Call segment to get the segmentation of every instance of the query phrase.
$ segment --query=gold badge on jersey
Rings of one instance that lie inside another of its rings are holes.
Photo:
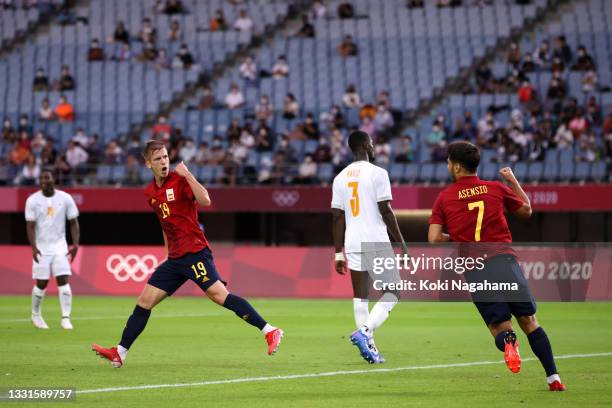
[[[174,193],[173,188],[169,188],[171,189],[166,189],[166,193],[167,201],[173,201],[175,200],[175,196]]]
[[[52,206],[48,206],[47,211],[47,216],[49,217],[53,217],[55,213],[54,208]]]

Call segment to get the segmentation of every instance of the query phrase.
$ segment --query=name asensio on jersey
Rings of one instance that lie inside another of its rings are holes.
[[[480,185],[482,186],[478,186],[464,189],[458,191],[458,198],[460,199],[467,198],[487,193],[487,186],[485,185]]]

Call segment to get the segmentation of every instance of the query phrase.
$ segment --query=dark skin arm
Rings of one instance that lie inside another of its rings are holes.
[[[73,244],[69,249],[68,254],[72,263],[77,254],[80,241],[80,226],[77,218],[71,220],[69,220],[70,226],[71,235]]]
[[[343,210],[332,208],[333,225],[332,229],[335,249],[335,253],[339,253],[343,251],[345,231],[345,215]],[[342,275],[346,274],[346,262],[342,260],[335,261],[335,266],[336,272]]]
[[[396,242],[401,243],[402,247],[402,251],[407,254],[407,248],[406,244],[402,235],[395,215],[391,206],[391,202],[388,200],[378,202],[378,208],[380,213],[387,228],[391,235],[392,239]]]
[[[32,255],[33,259],[37,264],[38,262],[38,257],[40,254],[40,252],[36,246],[35,227],[35,222],[31,221],[27,221],[26,224],[28,240],[32,249]]]

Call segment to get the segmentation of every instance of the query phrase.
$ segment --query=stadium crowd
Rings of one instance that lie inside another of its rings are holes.
[[[427,143],[432,149],[432,161],[445,160],[445,143],[459,139],[470,140],[485,148],[496,149],[495,160],[500,162],[541,161],[547,148],[574,149],[576,161],[610,160],[612,156],[612,111],[604,114],[596,96],[601,92],[610,90],[608,86],[598,84],[596,62],[584,46],[579,46],[575,53],[569,46],[564,36],[557,36],[550,48],[550,41],[545,40],[532,52],[523,53],[517,43],[512,43],[505,56],[508,67],[508,75],[496,79],[486,61],[475,70],[475,84],[464,89],[464,93],[516,93],[519,106],[490,106],[483,117],[476,121],[471,112],[467,110],[462,117],[456,117],[452,130],[443,114],[437,118],[427,139]],[[571,94],[566,79],[570,71],[582,73],[581,95]],[[542,95],[529,77],[543,72],[552,73],[546,92]],[[496,121],[496,114],[506,110],[512,111],[505,122]]]
[[[239,67],[241,83],[234,83],[223,100],[217,100],[213,89],[205,88],[195,110],[222,109],[244,112],[244,121],[235,117],[226,129],[207,141],[196,135],[187,134],[164,116],[160,116],[148,135],[139,136],[118,135],[110,140],[79,127],[64,148],[53,136],[33,131],[32,118],[22,114],[17,124],[5,117],[1,132],[0,178],[19,185],[35,184],[42,167],[56,167],[59,181],[67,184],[96,183],[96,168],[101,165],[125,167],[121,177],[112,181],[124,185],[143,185],[141,140],[150,137],[167,143],[171,164],[182,161],[191,166],[213,166],[218,169],[212,181],[232,185],[242,183],[325,183],[351,159],[346,142],[349,132],[357,128],[374,136],[377,164],[384,166],[394,162],[440,162],[446,160],[446,145],[455,140],[471,140],[482,148],[495,150],[494,160],[501,162],[541,161],[547,148],[574,149],[577,161],[611,160],[612,154],[612,112],[604,116],[596,95],[606,89],[597,83],[596,61],[583,46],[574,53],[561,35],[552,42],[544,41],[531,53],[523,53],[515,42],[505,55],[509,75],[496,79],[487,63],[482,63],[474,72],[474,85],[465,88],[463,93],[517,93],[520,106],[491,105],[480,119],[467,110],[454,120],[454,127],[443,113],[437,116],[428,135],[405,134],[392,138],[401,119],[402,108],[391,106],[389,90],[381,90],[374,101],[363,101],[356,86],[349,85],[341,99],[326,112],[305,112],[295,94],[287,93],[281,107],[273,106],[268,95],[263,94],[254,106],[248,105],[243,90],[249,87],[258,87],[261,79],[269,77],[280,80],[288,76],[291,68],[286,56],[280,54],[272,67],[260,70],[254,57],[246,56]],[[198,64],[185,43],[171,62],[163,47],[158,47],[158,33],[149,18],[144,18],[139,32],[131,35],[120,20],[110,41],[120,45],[118,55],[106,56],[97,38],[92,41],[86,57],[92,63],[109,58],[132,62],[130,47],[132,40],[144,43],[143,54],[134,59],[152,64],[157,69],[190,69]],[[37,121],[73,122],[77,109],[63,95],[54,107],[47,98],[42,101]],[[43,69],[38,69],[33,83],[33,92],[50,90],[69,91],[77,87],[68,66],[63,66],[59,78],[51,81]],[[316,35],[312,21],[328,15],[325,4],[316,0],[295,36],[312,37]],[[568,71],[583,72],[583,95],[571,95],[564,79]],[[351,58],[360,55],[357,45],[348,34],[337,48],[338,57]],[[157,1],[156,12],[171,14],[188,12],[180,0]],[[540,95],[529,76],[539,72],[553,72],[546,95]],[[230,29],[220,8],[205,29],[213,31]],[[254,25],[244,9],[231,27],[236,30],[253,30]],[[337,18],[356,18],[351,2],[342,2],[337,9]],[[166,36],[168,41],[181,41],[181,26],[174,20]],[[273,121],[282,120],[288,130],[276,133]],[[320,178],[320,167],[328,168],[327,177]],[[419,153],[421,141],[430,149]],[[457,5],[440,1],[440,7]],[[409,7],[418,7],[418,2],[409,2]]]

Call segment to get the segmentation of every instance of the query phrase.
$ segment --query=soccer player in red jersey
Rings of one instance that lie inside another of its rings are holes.
[[[467,272],[466,279],[473,273],[481,275],[493,274],[511,277],[525,292],[529,301],[495,301],[491,302],[473,301],[494,338],[496,346],[504,352],[507,365],[512,372],[519,372],[521,363],[516,335],[513,330],[511,318],[515,316],[520,327],[527,336],[531,348],[542,364],[546,372],[548,385],[551,391],[564,391],[565,389],[558,374],[550,342],[544,330],[538,323],[535,316],[536,304],[529,290],[527,282],[510,245],[512,238],[505,215],[505,209],[521,218],[531,217],[532,210],[529,199],[509,167],[501,168],[500,174],[510,187],[498,181],[487,181],[479,179],[476,173],[480,160],[480,153],[478,147],[466,141],[458,141],[448,145],[448,170],[453,183],[441,192],[435,201],[429,223],[428,239],[430,243],[450,242],[487,243],[496,243],[492,255],[485,262],[485,268],[480,272]],[[443,232],[445,226],[448,233]]]
[[[114,367],[120,368],[125,361],[129,348],[144,329],[153,308],[165,298],[171,295],[189,279],[198,285],[212,301],[234,312],[239,317],[262,331],[268,344],[268,355],[276,353],[283,335],[283,331],[268,324],[246,300],[228,292],[216,269],[210,247],[198,223],[198,205],[205,207],[211,204],[209,193],[196,179],[182,162],[176,167],[174,172],[170,170],[168,153],[162,142],[152,140],[147,143],[143,153],[147,167],[151,169],[154,179],[145,189],[146,202],[152,207],[159,219],[162,229],[168,259],[158,266],[138,298],[134,311],[127,321],[121,340],[117,347],[105,348],[93,343],[92,348],[96,353],[110,361]]]

